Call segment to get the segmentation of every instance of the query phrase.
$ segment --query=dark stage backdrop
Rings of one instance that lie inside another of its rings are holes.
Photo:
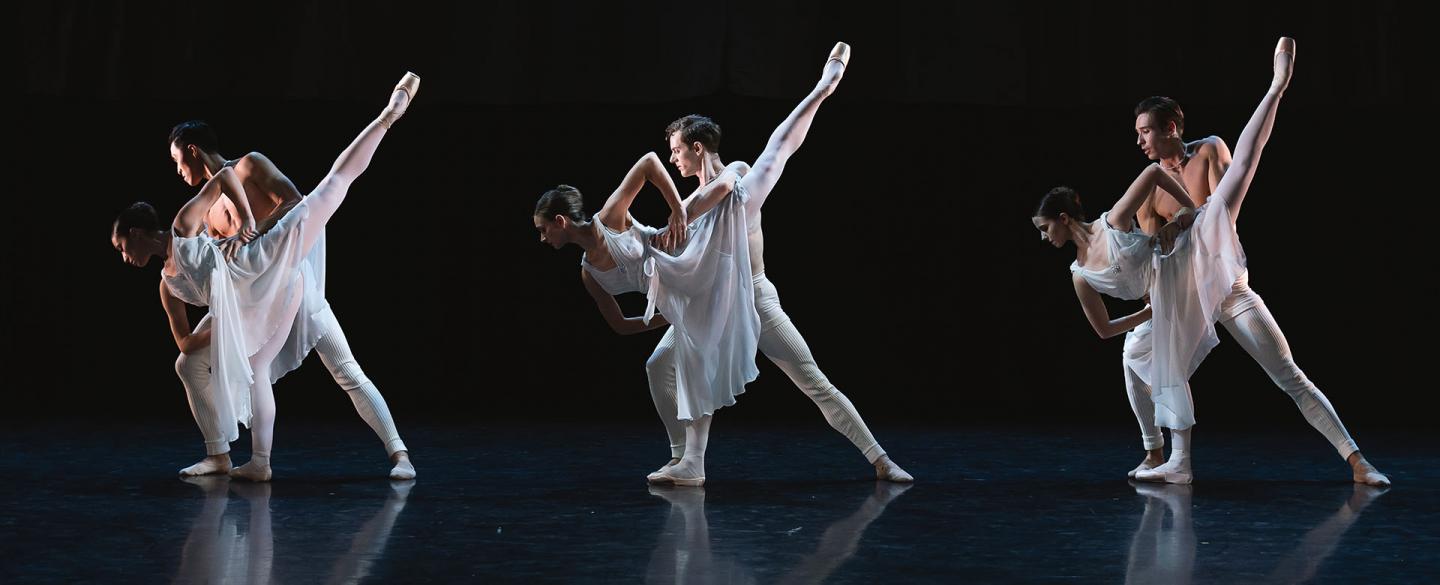
[[[723,125],[725,159],[753,159],[774,127],[813,84],[836,39],[855,47],[850,69],[766,206],[767,271],[826,373],[881,430],[909,424],[964,425],[1078,421],[1133,426],[1120,375],[1121,339],[1100,340],[1088,329],[1066,270],[1074,252],[1042,244],[1028,218],[1041,193],[1058,183],[1078,187],[1095,214],[1109,206],[1147,162],[1134,145],[1132,106],[1147,95],[1168,94],[1186,106],[1188,138],[1217,134],[1232,143],[1269,82],[1271,50],[1281,34],[1298,38],[1298,66],[1240,224],[1255,287],[1271,307],[1307,374],[1321,386],[1362,441],[1365,429],[1410,424],[1394,412],[1428,397],[1437,320],[1427,138],[1419,129],[1434,107],[1434,82],[1416,11],[1391,1],[1348,6],[1225,4],[1159,11],[1153,3],[993,4],[912,2],[856,8],[825,2],[593,3],[583,6],[516,1],[445,6],[324,2],[270,12],[225,5],[65,2],[25,4],[11,27],[21,46],[19,67],[9,73],[24,95],[9,112],[8,176],[0,314],[6,418],[102,417],[182,420],[189,416],[173,364],[176,354],[156,293],[158,264],[140,271],[122,264],[106,238],[115,213],[133,200],[151,200],[168,217],[194,192],[176,178],[164,139],[174,122],[201,117],[217,127],[226,156],[262,150],[306,192],[385,102],[391,86],[407,68],[425,78],[421,93],[330,225],[328,296],[360,361],[404,424],[423,421],[597,420],[654,421],[642,366],[660,332],[620,338],[609,331],[578,281],[578,248],[554,251],[538,242],[529,217],[538,194],[561,181],[580,187],[594,210],[643,152],[665,152],[663,126],[684,113],[707,113]],[[1223,332],[1223,341],[1193,380],[1202,423],[1303,427],[1290,401]],[[721,424],[776,420],[824,425],[811,404],[764,358],[761,375]],[[315,358],[275,387],[282,416],[354,418],[349,403]],[[638,218],[662,224],[666,211],[652,190],[635,207]]]

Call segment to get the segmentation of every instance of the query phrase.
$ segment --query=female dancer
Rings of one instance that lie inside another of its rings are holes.
[[[1173,453],[1167,462],[1152,469],[1137,469],[1136,480],[1190,483],[1193,479],[1189,455],[1191,426],[1196,422],[1187,380],[1218,340],[1214,328],[1220,305],[1243,270],[1245,261],[1234,223],[1271,130],[1280,98],[1293,73],[1294,41],[1283,37],[1276,47],[1272,85],[1246,125],[1236,145],[1233,162],[1206,205],[1196,211],[1182,209],[1175,222],[1162,229],[1158,237],[1161,253],[1152,253],[1152,239],[1135,226],[1133,215],[1145,198],[1157,185],[1186,208],[1194,207],[1183,187],[1154,163],[1144,171],[1116,205],[1095,223],[1087,223],[1077,195],[1067,188],[1056,188],[1045,196],[1032,222],[1056,247],[1075,241],[1078,256],[1071,267],[1074,286],[1088,320],[1102,338],[1119,334],[1151,319],[1153,327],[1151,351],[1127,351],[1130,367],[1153,389],[1155,425],[1171,429]],[[1111,320],[1099,294],[1133,300],[1149,295],[1150,304],[1135,314]],[[1354,478],[1361,483],[1388,484],[1388,480],[1361,457]]]
[[[714,409],[730,404],[759,373],[754,363],[761,328],[755,305],[746,215],[761,206],[780,176],[787,159],[800,147],[821,101],[835,90],[849,57],[849,46],[839,42],[827,60],[820,83],[776,130],[753,168],[741,178],[743,165],[731,165],[682,204],[668,175],[654,155],[643,156],[592,223],[584,220],[579,192],[563,185],[541,196],[533,221],[543,240],[557,248],[573,242],[586,250],[581,277],[611,327],[623,334],[651,329],[664,324],[649,318],[657,310],[675,326],[675,333],[661,342],[673,342],[674,380],[676,398],[673,413],[662,407],[660,413],[671,433],[672,447],[679,441],[670,417],[683,424],[683,452],[646,479],[653,483],[698,486],[705,482],[704,458]],[[672,211],[670,228],[656,231],[639,224],[625,212],[645,179],[658,186]],[[646,290],[649,300],[645,319],[625,319],[611,295]],[[697,216],[685,243],[677,245],[676,223]]]
[[[250,426],[252,433],[252,459],[229,472],[233,476],[256,481],[269,481],[275,407],[270,376],[271,364],[287,340],[306,287],[303,265],[306,256],[324,232],[323,228],[343,200],[352,182],[363,172],[389,127],[402,116],[418,90],[420,78],[408,72],[396,87],[386,108],[341,154],[324,180],[266,233],[257,233],[244,189],[231,168],[220,169],[177,214],[169,230],[161,229],[153,207],[138,202],[120,214],[113,227],[112,242],[126,262],[141,268],[157,255],[164,260],[163,280],[170,293],[183,302],[211,308],[212,384],[221,418]],[[232,241],[214,239],[209,234],[204,220],[220,197],[228,197],[240,216],[241,230]],[[228,425],[226,441],[234,441],[239,429]]]

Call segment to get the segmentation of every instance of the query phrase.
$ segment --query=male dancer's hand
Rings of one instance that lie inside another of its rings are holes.
[[[242,246],[246,243],[238,233],[237,235],[221,239],[217,244],[223,255],[226,262],[231,262]]]
[[[687,236],[688,221],[687,212],[682,205],[673,209],[668,221],[669,233],[668,241],[672,249],[678,246],[684,242]]]
[[[1169,254],[1173,249],[1176,240],[1184,230],[1178,222],[1171,222],[1166,224],[1159,229],[1155,238],[1160,250],[1164,254]]]

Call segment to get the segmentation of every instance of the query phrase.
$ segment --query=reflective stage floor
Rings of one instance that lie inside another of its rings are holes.
[[[194,428],[67,423],[37,424],[6,430],[0,462],[8,477],[0,486],[0,556],[4,583],[318,583],[322,582],[727,583],[1411,583],[1440,581],[1440,466],[1433,437],[1362,436],[1361,444],[1370,459],[1396,483],[1388,491],[1354,486],[1344,465],[1318,436],[1214,429],[1197,438],[1195,485],[1134,484],[1124,474],[1141,458],[1135,438],[1120,432],[1078,429],[875,429],[894,459],[918,478],[912,486],[877,483],[863,457],[829,429],[715,428],[705,488],[647,487],[643,476],[664,462],[667,451],[660,428],[617,426],[402,426],[420,476],[414,481],[391,482],[380,443],[360,424],[280,421],[273,483],[255,484],[215,477],[181,480],[173,472],[203,455]],[[249,440],[241,438],[234,459],[245,461]]]

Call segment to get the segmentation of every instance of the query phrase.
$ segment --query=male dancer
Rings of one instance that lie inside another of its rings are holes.
[[[1248,286],[1248,270],[1234,283],[1231,294],[1224,300],[1218,318],[1232,336],[1282,390],[1290,396],[1310,424],[1330,442],[1351,467],[1354,482],[1384,487],[1391,482],[1364,458],[1329,401],[1295,364],[1288,343],[1262,298]],[[1169,98],[1156,96],[1141,101],[1135,108],[1136,143],[1146,155],[1183,184],[1196,205],[1203,205],[1231,164],[1231,154],[1225,142],[1216,135],[1187,143],[1183,141],[1184,115],[1178,103]],[[1130,400],[1142,430],[1142,439],[1148,456],[1129,475],[1140,480],[1188,484],[1192,476],[1188,447],[1173,446],[1170,460],[1163,459],[1163,437],[1154,422],[1150,389],[1127,362],[1150,351],[1150,327],[1148,322],[1125,336],[1125,381]],[[1156,190],[1137,212],[1138,225],[1148,234],[1171,238],[1173,230],[1194,220],[1191,213],[1170,227],[1180,209],[1178,202]],[[1271,91],[1283,92],[1290,76],[1277,76]]]
[[[756,308],[761,318],[760,350],[815,402],[831,426],[849,439],[874,466],[878,480],[912,483],[913,477],[892,461],[875,439],[850,400],[831,384],[815,362],[807,343],[781,307],[775,286],[764,276],[764,239],[761,227],[761,209],[789,157],[800,147],[821,101],[833,92],[848,62],[849,46],[840,42],[827,60],[825,77],[775,131],[755,167],[764,170],[764,175],[736,178],[749,167],[736,162],[728,169],[719,156],[720,127],[708,118],[696,115],[682,117],[665,128],[671,154],[669,160],[684,177],[698,177],[700,186],[686,200],[687,209],[692,202],[711,198],[716,191],[727,192],[739,182],[749,189],[746,209]],[[695,474],[695,470],[681,467],[682,457],[689,458],[683,426],[676,419],[673,349],[674,330],[668,330],[646,364],[652,396],[672,441],[672,460],[647,478],[653,483],[666,483]],[[703,462],[698,473],[703,477]]]
[[[205,122],[189,121],[175,126],[170,133],[169,150],[181,180],[194,187],[201,186],[223,168],[231,168],[241,183],[253,217],[259,219],[259,226],[241,226],[226,197],[219,197],[208,215],[211,230],[214,235],[230,236],[222,247],[228,250],[266,230],[302,199],[293,183],[266,157],[256,151],[230,161],[218,153],[218,137]],[[393,465],[389,475],[391,479],[413,479],[416,473],[384,399],[356,362],[340,324],[323,295],[324,265],[324,235],[308,257],[305,298],[283,353],[302,356],[313,348],[339,385],[345,390],[361,417],[383,441]],[[210,331],[208,314],[191,333],[184,303],[169,292],[162,279],[159,292],[175,339],[182,351],[175,364],[206,446],[207,458],[180,471],[185,476],[227,473],[231,470],[228,447],[209,392],[210,366]],[[273,375],[270,371],[254,375]]]

